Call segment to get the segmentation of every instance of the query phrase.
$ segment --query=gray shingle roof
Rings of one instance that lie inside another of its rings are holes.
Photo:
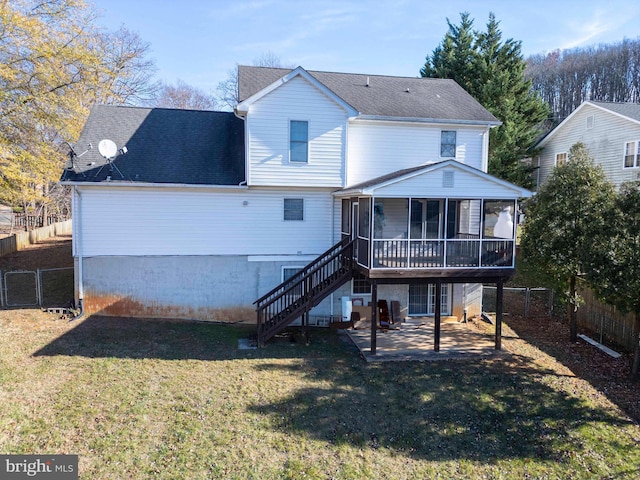
[[[593,104],[609,110],[613,112],[627,117],[640,122],[640,104],[634,103],[621,103],[611,102],[589,101]]]
[[[90,142],[94,148],[75,160],[75,168],[64,170],[61,180],[77,182],[102,182],[109,176],[114,181],[131,181],[135,182],[216,185],[236,185],[245,180],[244,122],[236,117],[233,113],[205,111],[96,105],[92,109],[75,148],[76,154],[82,154]],[[112,170],[98,151],[98,143],[104,139],[109,139],[115,142],[118,148],[127,147],[127,153],[116,157],[112,164],[117,168]]]
[[[363,115],[382,117],[439,120],[479,123],[495,123],[499,121],[453,80],[445,79],[419,78],[309,71],[311,75]],[[291,69],[243,66],[238,66],[239,98],[243,101],[289,73]]]

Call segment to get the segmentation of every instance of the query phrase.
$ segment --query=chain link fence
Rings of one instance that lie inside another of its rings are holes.
[[[39,269],[34,271],[14,271],[0,272],[0,308],[22,308],[29,307],[52,308],[58,307],[62,308],[71,306],[74,298],[74,268]]]
[[[511,287],[503,287],[503,312],[508,314],[521,315],[527,317],[533,316],[538,317],[552,317],[554,312],[554,297],[553,290],[545,288]],[[482,310],[485,312],[496,312],[496,293],[497,287],[483,285],[483,291]]]

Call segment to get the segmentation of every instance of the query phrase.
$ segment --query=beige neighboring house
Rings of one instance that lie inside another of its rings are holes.
[[[0,204],[0,231],[11,228],[13,221],[13,211],[11,207]]]
[[[544,183],[556,164],[567,161],[569,149],[577,142],[582,142],[588,149],[589,153],[596,163],[602,166],[608,179],[617,186],[627,181],[640,180],[640,104],[607,102],[585,101],[536,145],[541,151],[540,156],[533,163],[539,167],[537,175],[537,187]]]

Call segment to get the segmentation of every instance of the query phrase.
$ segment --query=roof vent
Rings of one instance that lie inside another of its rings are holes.
[[[409,88],[406,88],[405,92],[407,93],[411,93],[410,92]]]
[[[366,87],[369,87],[370,85],[370,80],[368,76],[367,75],[366,82]]]
[[[453,188],[454,186],[454,171],[452,170],[446,170],[444,171],[443,172],[443,179],[442,186],[445,188]]]

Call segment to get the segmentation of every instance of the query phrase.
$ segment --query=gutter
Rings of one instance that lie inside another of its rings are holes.
[[[399,117],[376,115],[360,115],[352,120],[354,121],[384,121],[397,122],[422,123],[448,125],[454,124],[457,125],[484,126],[496,127],[503,124],[498,120],[493,121],[481,120],[467,120],[453,119],[431,118]]]
[[[95,182],[77,181],[60,181],[59,185],[66,185],[75,187],[80,186],[86,187],[99,186],[103,186],[125,188],[168,188],[175,189],[179,188],[190,189],[227,190],[245,190],[249,187],[242,185],[242,181],[240,185],[221,185],[199,184],[186,184],[164,183],[136,182],[106,181]]]

